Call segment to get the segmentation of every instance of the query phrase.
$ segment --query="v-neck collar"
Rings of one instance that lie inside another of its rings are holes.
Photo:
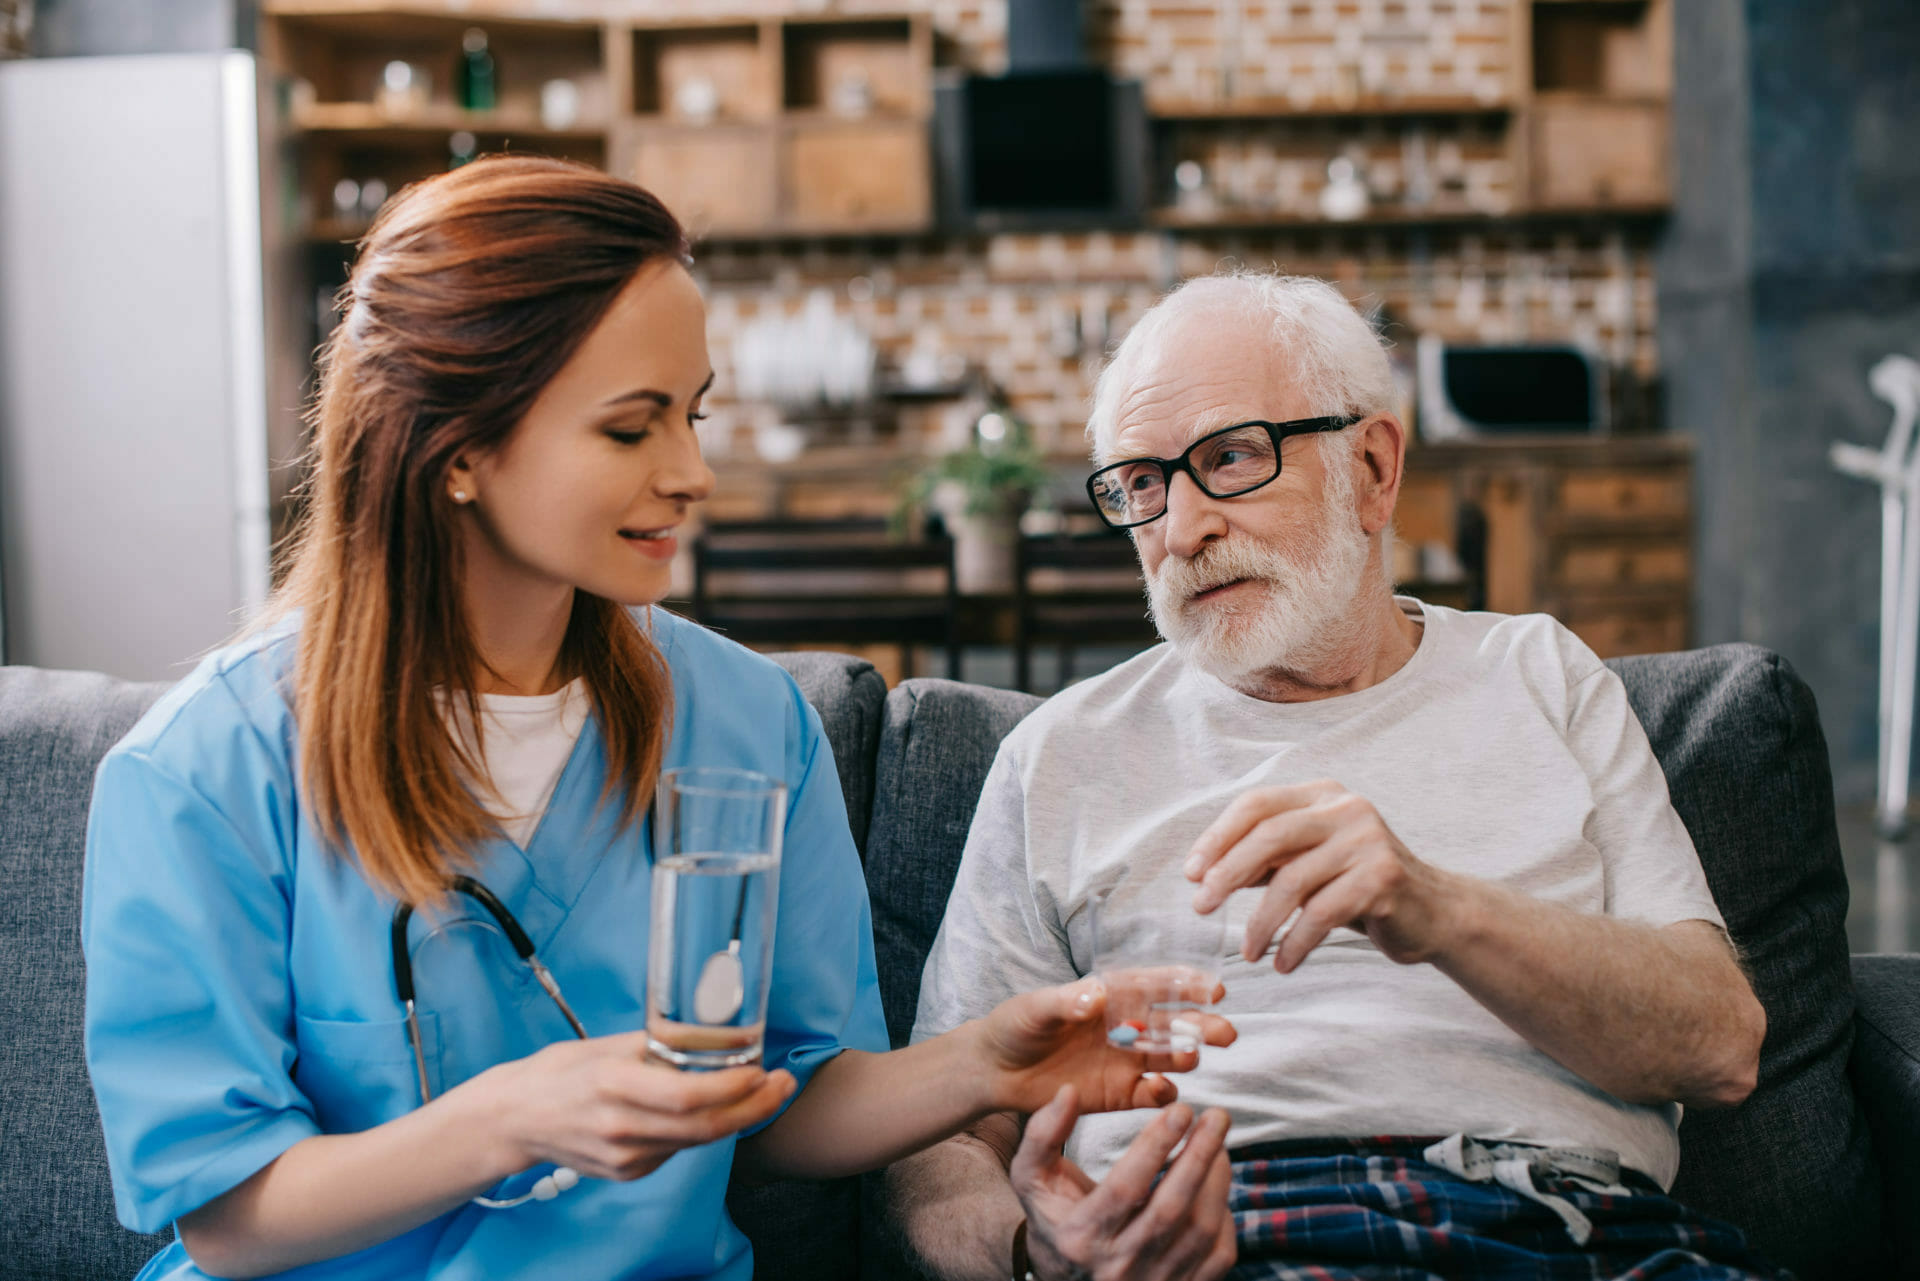
[[[507,904],[539,951],[565,922],[608,853],[617,831],[620,807],[616,798],[600,801],[606,775],[605,752],[596,717],[589,712],[544,811],[524,849],[503,833],[484,843],[479,856],[478,878]]]

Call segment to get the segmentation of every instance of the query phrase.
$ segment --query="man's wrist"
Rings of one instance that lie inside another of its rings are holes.
[[[1425,900],[1427,939],[1419,960],[1443,968],[1482,942],[1497,909],[1491,898],[1496,892],[1490,882],[1426,865],[1425,874],[1432,878]]]

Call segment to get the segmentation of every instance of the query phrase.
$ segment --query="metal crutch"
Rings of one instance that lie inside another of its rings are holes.
[[[1879,484],[1882,492],[1882,560],[1876,820],[1882,833],[1892,838],[1903,832],[1909,791],[1916,671],[1920,648],[1920,515],[1920,451],[1913,448],[1914,427],[1920,412],[1920,362],[1890,354],[1870,370],[1869,387],[1894,407],[1894,421],[1881,451],[1841,442],[1830,446],[1830,460],[1840,472]]]

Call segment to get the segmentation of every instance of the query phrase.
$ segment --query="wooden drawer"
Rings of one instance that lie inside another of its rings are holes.
[[[695,237],[711,231],[763,231],[773,226],[775,215],[774,165],[769,133],[750,127],[709,126],[685,128],[651,128],[640,131],[632,144],[631,177],[659,197]]]
[[[1687,546],[1677,543],[1600,543],[1580,541],[1557,548],[1550,565],[1554,587],[1565,589],[1654,586],[1685,587],[1690,581],[1690,555]]]
[[[931,186],[926,126],[920,120],[865,123],[813,123],[794,127],[784,138],[782,162],[786,218],[792,228],[819,231],[880,229],[908,230],[927,226],[931,211]]]
[[[1689,488],[1686,472],[1662,470],[1595,470],[1569,472],[1558,478],[1554,488],[1554,504],[1559,514],[1575,520],[1629,523],[1650,520],[1681,520],[1689,511]]]
[[[1614,611],[1589,606],[1561,611],[1561,621],[1604,659],[1626,655],[1670,652],[1685,648],[1687,643],[1686,615],[1679,607],[1652,612]]]

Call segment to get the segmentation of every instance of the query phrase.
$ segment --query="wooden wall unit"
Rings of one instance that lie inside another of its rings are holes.
[[[1535,0],[1528,6],[1531,91],[1526,131],[1530,205],[1543,209],[1665,206],[1670,197],[1668,133],[1672,69],[1671,0]]]
[[[609,168],[655,190],[698,236],[898,234],[926,231],[931,220],[932,23],[925,14],[631,22],[599,17],[605,5],[536,6],[388,5],[356,0],[265,0],[261,47],[270,70],[288,85],[284,126],[291,148],[286,170],[296,193],[298,236],[320,243],[352,240],[371,222],[371,209],[336,210],[332,193],[341,179],[377,180],[389,191],[449,166],[451,135],[470,133],[478,150],[554,153]],[[463,110],[455,97],[463,32],[485,30],[496,66],[498,104],[487,111]],[[554,78],[573,82],[579,105],[574,118],[559,123],[542,115],[541,86]],[[382,90],[383,69],[395,60],[415,66],[424,85],[404,96]]]
[[[857,17],[799,17],[753,23],[637,25],[609,29],[625,56],[614,66],[615,98],[631,108],[613,127],[610,166],[659,194],[698,236],[758,236],[917,232],[930,227],[932,179],[928,134],[932,107],[933,40],[930,18],[919,16],[861,15]]]
[[[1603,657],[1678,649],[1688,645],[1691,590],[1691,444],[1680,437],[1471,442],[1416,446],[1411,452],[1395,522],[1403,539],[1450,539],[1461,504],[1474,503],[1486,517],[1485,607],[1502,613],[1547,612],[1559,618]]]

